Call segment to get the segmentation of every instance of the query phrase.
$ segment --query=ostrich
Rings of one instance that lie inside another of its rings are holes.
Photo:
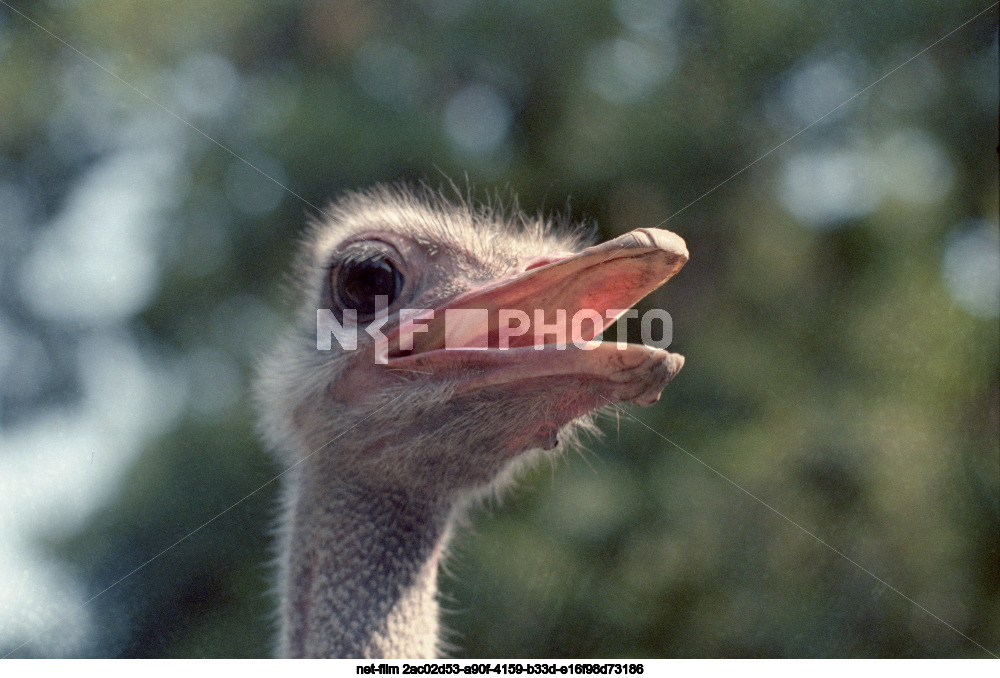
[[[683,357],[660,349],[595,339],[616,317],[675,274],[689,257],[683,240],[667,230],[639,229],[605,243],[584,248],[579,232],[556,233],[552,222],[462,202],[456,205],[429,191],[382,187],[344,197],[314,226],[304,242],[296,273],[301,304],[297,322],[262,364],[257,386],[262,431],[285,468],[282,518],[279,525],[280,654],[284,656],[429,658],[441,652],[436,585],[438,565],[456,517],[476,498],[506,485],[519,467],[571,440],[576,432],[592,426],[589,415],[602,406],[626,401],[649,406],[683,365]],[[345,329],[356,312],[356,348],[331,338],[319,319],[331,317]],[[461,322],[460,309],[485,309],[486,322]],[[570,321],[582,310],[589,314],[576,330],[587,343],[572,343]],[[539,326],[542,335],[519,325],[525,319]],[[317,348],[325,332],[331,349]],[[561,336],[557,321],[570,328]],[[431,309],[420,314],[401,309]]]

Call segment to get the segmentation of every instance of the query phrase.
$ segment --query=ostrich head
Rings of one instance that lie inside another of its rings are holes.
[[[262,367],[258,390],[264,432],[286,466],[286,520],[282,529],[283,571],[282,652],[294,654],[428,654],[436,648],[436,605],[433,592],[437,560],[455,510],[471,497],[501,484],[520,463],[559,445],[598,408],[615,403],[651,404],[684,363],[682,357],[659,349],[594,340],[615,318],[678,271],[689,256],[681,238],[664,230],[639,229],[601,245],[584,248],[578,233],[556,233],[550,223],[404,190],[383,188],[345,197],[312,229],[303,246],[297,269],[301,305],[297,321]],[[331,341],[331,326],[346,328]]]

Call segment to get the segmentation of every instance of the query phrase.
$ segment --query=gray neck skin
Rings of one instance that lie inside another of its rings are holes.
[[[365,490],[341,484],[310,483],[307,474],[301,474],[297,493],[290,497],[291,516],[287,560],[283,563],[284,593],[280,654],[293,657],[414,658],[437,656],[438,608],[436,597],[437,564],[448,532],[450,506],[420,503],[389,492]]]

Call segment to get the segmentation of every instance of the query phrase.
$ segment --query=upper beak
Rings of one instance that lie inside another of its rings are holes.
[[[530,330],[513,336],[510,330],[510,318],[520,312],[526,314],[532,324],[543,318],[545,323],[568,322],[578,311],[595,311],[603,319],[600,328],[593,322],[581,323],[582,341],[591,340],[614,322],[620,315],[679,271],[689,257],[684,241],[674,233],[661,229],[645,228],[635,230],[609,241],[496,281],[458,296],[433,309],[433,317],[418,316],[414,319],[405,319],[388,335],[390,364],[441,349],[482,349],[513,348],[536,345],[535,333]],[[463,310],[474,310],[470,313],[454,313]]]

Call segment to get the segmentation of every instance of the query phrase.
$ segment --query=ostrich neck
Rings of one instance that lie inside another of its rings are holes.
[[[287,559],[284,566],[281,653],[286,656],[325,657],[433,657],[437,653],[438,607],[436,596],[436,580],[439,555],[447,537],[450,506],[417,502],[393,492],[369,490],[337,483],[309,481],[308,470],[301,477],[295,495],[289,497],[291,516]]]

